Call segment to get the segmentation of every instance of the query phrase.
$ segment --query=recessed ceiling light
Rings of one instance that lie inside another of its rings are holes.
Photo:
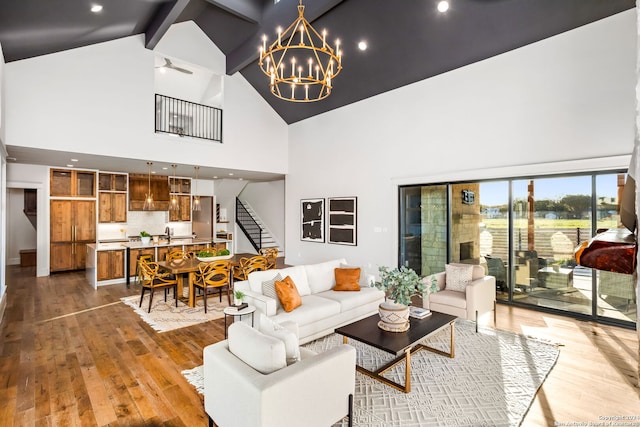
[[[361,41],[358,43],[358,47],[361,51],[365,51],[367,48],[368,47],[366,42],[365,41]]]
[[[218,176],[213,176],[213,179],[218,179]]]
[[[151,174],[156,174],[156,171],[151,171]]]
[[[72,159],[74,158],[70,159],[72,162],[78,162],[78,159]]]
[[[169,168],[167,167],[162,167],[163,170],[167,170]]]
[[[70,168],[74,167],[74,165],[72,164],[67,164],[66,166]]]
[[[238,178],[239,181],[243,181],[243,178]]]
[[[229,176],[233,176],[235,174],[233,173],[229,173]]]
[[[446,12],[449,8],[449,2],[445,0],[441,1],[440,1],[437,6],[438,11],[442,13]]]
[[[103,10],[103,6],[98,4],[93,4],[91,8],[91,12],[96,13],[98,13],[102,11]]]

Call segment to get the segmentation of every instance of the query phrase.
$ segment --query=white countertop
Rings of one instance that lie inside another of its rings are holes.
[[[168,241],[164,239],[159,240],[157,244],[152,241],[147,245],[145,245],[141,242],[101,242],[94,244],[88,244],[87,246],[91,247],[98,251],[114,250],[130,248],[134,249],[143,248],[148,248],[186,245],[206,243],[226,243],[231,241],[225,239],[184,238],[172,239]]]

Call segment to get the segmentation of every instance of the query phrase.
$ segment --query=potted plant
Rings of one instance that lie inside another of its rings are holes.
[[[390,269],[384,266],[379,267],[380,277],[380,281],[375,283],[376,287],[384,291],[386,296],[386,301],[380,304],[379,308],[379,312],[381,319],[380,327],[385,330],[393,332],[401,332],[406,331],[409,327],[409,306],[411,303],[411,297],[417,294],[422,295],[426,287],[422,280],[413,269],[403,266],[399,268]]]
[[[237,290],[235,291],[234,292],[234,305],[238,306],[241,305],[245,296],[245,295],[242,291],[238,290]]]
[[[151,237],[151,235],[145,231],[144,230],[140,232],[141,240],[143,245],[149,245]]]

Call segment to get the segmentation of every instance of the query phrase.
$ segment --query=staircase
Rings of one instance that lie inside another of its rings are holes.
[[[274,247],[278,248],[279,256],[283,256],[283,251],[281,245],[276,240],[268,228],[247,202],[236,198],[236,222],[257,252],[261,248],[267,248]]]

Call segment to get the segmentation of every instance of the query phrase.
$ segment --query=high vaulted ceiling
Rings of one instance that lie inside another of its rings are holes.
[[[15,0],[0,2],[0,41],[7,62],[144,33],[147,47],[152,49],[173,22],[193,20],[227,56],[227,74],[240,72],[286,122],[291,123],[524,46],[634,7],[634,0],[449,0],[450,8],[445,14],[437,11],[438,0],[305,0],[305,16],[317,30],[328,29],[330,41],[340,38],[344,47],[343,71],[334,81],[333,93],[326,100],[306,104],[292,103],[275,98],[268,90],[268,82],[257,66],[258,48],[262,34],[274,39],[276,26],[287,27],[297,16],[297,0],[238,0]],[[92,13],[89,9],[96,3],[104,5],[100,13]],[[359,41],[367,41],[368,49],[361,52],[357,47]]]

